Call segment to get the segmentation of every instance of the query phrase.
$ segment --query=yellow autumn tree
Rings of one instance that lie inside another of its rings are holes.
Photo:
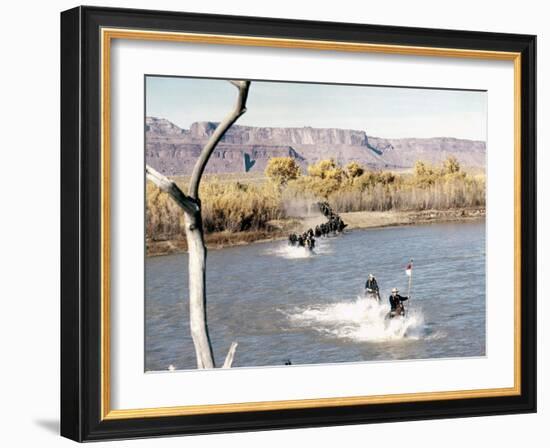
[[[364,174],[364,168],[358,163],[354,161],[352,161],[346,165],[346,173],[351,179],[359,177]]]
[[[301,173],[300,167],[294,158],[290,157],[272,157],[269,161],[266,167],[265,172],[266,176],[275,184],[281,186],[286,185],[289,181],[297,179]]]
[[[308,172],[309,176],[313,177],[317,177],[323,179],[330,179],[335,181],[340,182],[343,176],[343,171],[341,167],[332,159],[322,160],[312,165],[308,166]]]
[[[445,161],[443,165],[443,168],[444,174],[453,174],[458,173],[461,169],[460,165],[457,159],[453,156],[449,156]]]

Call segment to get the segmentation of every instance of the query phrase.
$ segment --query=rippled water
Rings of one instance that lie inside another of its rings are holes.
[[[285,242],[269,242],[209,251],[207,262],[208,323],[217,363],[221,363],[232,341],[239,343],[233,367],[281,365],[290,360],[293,364],[446,357],[481,356],[485,354],[485,222],[438,224],[351,231],[338,237],[321,239],[313,255],[303,249],[289,248]],[[146,259],[146,370],[166,370],[170,364],[177,369],[195,369],[195,356],[188,325],[187,254],[150,258]],[[410,257],[415,259],[411,300],[406,318],[387,321],[383,318],[389,309],[388,294],[395,285],[406,295],[408,278],[405,274],[405,267]],[[379,282],[383,300],[381,305],[361,296],[368,272],[374,272]]]

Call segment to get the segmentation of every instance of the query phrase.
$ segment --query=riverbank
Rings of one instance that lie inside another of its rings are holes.
[[[340,213],[340,215],[348,226],[346,230],[387,227],[446,222],[456,222],[480,219],[485,218],[485,208],[463,208],[461,209],[413,211],[355,212]],[[206,246],[210,249],[220,249],[226,247],[287,238],[289,233],[303,232],[325,221],[323,215],[317,214],[309,217],[270,221],[268,229],[261,231],[237,232],[213,232],[205,235]],[[146,256],[157,256],[185,252],[187,248],[187,243],[184,234],[181,239],[176,239],[161,241],[146,241]]]

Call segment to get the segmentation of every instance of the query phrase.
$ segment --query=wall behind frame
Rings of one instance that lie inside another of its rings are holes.
[[[59,118],[59,11],[76,6],[78,2],[60,0],[48,2],[8,2],[2,13],[6,19],[0,31],[4,64],[0,73],[3,168],[0,178],[3,203],[0,224],[1,288],[0,336],[2,351],[0,366],[3,388],[0,415],[5,424],[0,439],[8,446],[22,443],[43,446],[69,446],[73,443],[58,436],[59,390]],[[280,0],[276,2],[259,2],[251,0],[172,1],[168,0],[90,1],[84,3],[91,5],[213,13],[412,26],[538,34],[538,123],[548,123],[550,98],[544,82],[550,58],[546,42],[550,32],[544,3],[533,0],[514,2],[467,0],[460,2],[423,1],[361,2],[346,0],[331,2]],[[455,447],[492,445],[501,447],[542,446],[541,442],[548,439],[546,428],[550,420],[550,393],[544,380],[547,363],[540,348],[550,346],[550,333],[541,323],[547,313],[545,304],[539,299],[539,414],[531,415],[414,422],[312,429],[159,439],[117,443],[117,446],[194,447],[234,446],[239,448],[314,445],[321,447],[362,444],[386,447],[404,445],[408,447]],[[544,228],[549,219],[550,204],[542,208],[545,195],[550,187],[550,178],[543,179],[542,173],[550,169],[550,157],[543,152],[545,133],[542,124],[538,128],[539,165],[539,229]],[[547,233],[539,232],[539,298],[549,294],[550,267],[544,265],[550,250],[550,238]],[[94,446],[116,446],[101,443]]]

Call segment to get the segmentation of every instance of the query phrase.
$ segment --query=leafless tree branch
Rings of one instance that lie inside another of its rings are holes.
[[[156,185],[162,191],[170,195],[175,202],[187,213],[194,214],[199,211],[199,206],[195,201],[183,193],[176,183],[172,181],[148,165],[146,165],[146,177]]]
[[[199,189],[199,185],[206,165],[213,151],[225,133],[234,123],[238,118],[246,112],[246,104],[250,81],[233,81],[228,81],[237,88],[239,92],[237,100],[233,109],[219,124],[203,149],[194,167],[189,185],[189,196],[198,200]]]
[[[223,365],[222,368],[226,369],[232,367],[232,365],[238,343],[234,342],[231,345],[229,350],[227,354]]]
[[[189,262],[189,295],[190,329],[195,349],[198,369],[215,368],[215,362],[207,324],[206,307],[206,285],[205,276],[207,251],[204,240],[199,192],[201,178],[210,156],[225,133],[246,110],[246,104],[250,81],[228,81],[238,89],[238,97],[233,109],[217,127],[202,150],[192,172],[188,195],[184,194],[175,183],[149,166],[146,166],[146,176],[164,192],[170,195],[175,202],[183,209],[186,223],[185,228],[188,246]],[[233,341],[222,368],[230,368],[234,359],[237,343]]]

